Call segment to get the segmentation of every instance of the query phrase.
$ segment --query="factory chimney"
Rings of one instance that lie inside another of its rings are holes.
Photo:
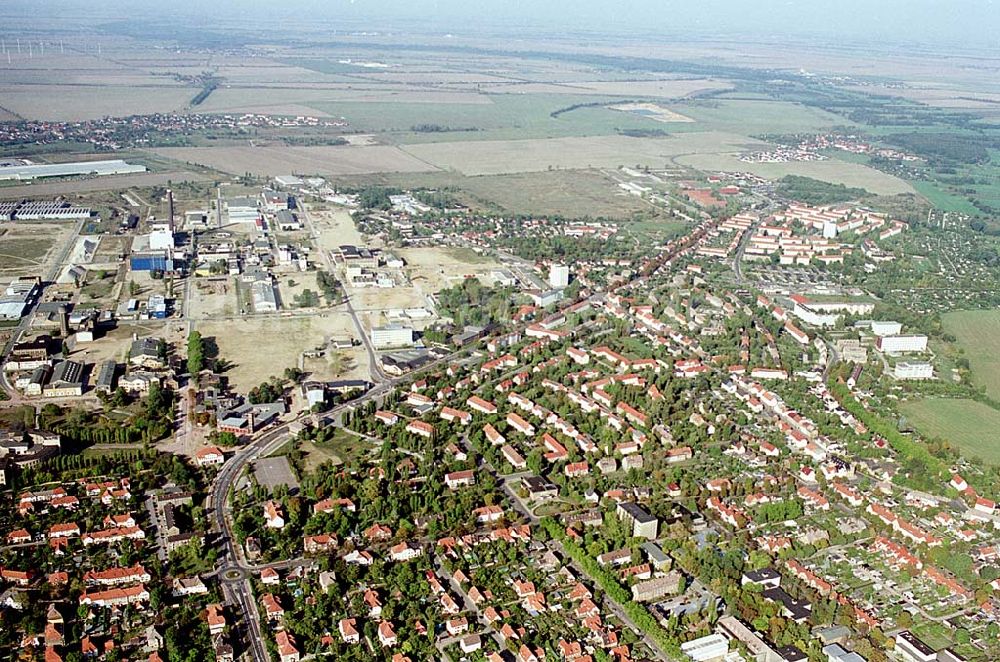
[[[167,197],[167,205],[168,227],[171,233],[173,233],[175,229],[174,222],[174,201],[173,194],[171,189],[167,189],[166,193]]]
[[[69,322],[69,308],[65,305],[61,305],[58,310],[60,322],[61,335],[64,339],[69,337],[70,333]]]

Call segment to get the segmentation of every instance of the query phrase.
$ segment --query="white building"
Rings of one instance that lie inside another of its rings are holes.
[[[149,248],[152,250],[174,249],[175,243],[174,234],[166,224],[154,226],[149,236]]]
[[[895,639],[895,650],[897,657],[905,662],[934,662],[937,658],[937,654],[935,650],[930,647],[924,642],[908,631],[898,633]]]
[[[555,264],[551,266],[549,276],[549,285],[554,289],[561,289],[567,287],[569,283],[569,278],[570,274],[569,267],[564,265]]]
[[[880,337],[887,336],[893,336],[901,334],[902,328],[902,324],[894,321],[871,321],[871,330],[873,334]]]
[[[689,658],[695,662],[705,662],[722,658],[727,654],[729,646],[729,642],[727,638],[720,634],[713,634],[681,644],[681,651]]]
[[[924,362],[898,362],[894,368],[893,375],[895,379],[904,380],[922,380],[933,379],[934,377],[932,364]]]
[[[877,338],[876,345],[879,350],[888,354],[898,354],[914,352],[925,352],[927,348],[927,336],[923,335],[892,335]]]
[[[370,337],[372,345],[377,349],[412,346],[414,343],[413,329],[399,324],[391,324],[379,327],[372,327]]]

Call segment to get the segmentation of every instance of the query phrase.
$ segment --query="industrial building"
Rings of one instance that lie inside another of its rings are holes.
[[[151,250],[142,252],[133,252],[130,257],[130,269],[133,271],[151,271],[170,272],[175,270],[175,263],[168,250],[153,251]]]
[[[277,312],[278,308],[278,301],[270,275],[266,276],[253,281],[250,286],[251,295],[253,308],[255,312]]]
[[[93,176],[102,176],[141,173],[147,170],[144,166],[126,163],[123,159],[110,160],[73,162],[49,164],[35,164],[0,166],[0,180],[28,180],[51,177],[78,176],[82,175]]]
[[[40,290],[40,279],[36,277],[32,278],[21,277],[15,280],[9,284],[0,300],[0,319],[16,320],[21,318]]]
[[[238,223],[256,223],[260,217],[260,212],[258,208],[257,201],[252,198],[246,197],[230,198],[224,202],[229,224]]]
[[[396,347],[403,347],[412,346],[414,342],[414,333],[412,328],[403,326],[399,324],[390,324],[380,327],[373,327],[371,330],[370,339],[373,346],[377,349]]]
[[[25,201],[9,201],[0,203],[0,219],[7,220],[74,220],[91,217],[91,209],[87,207],[78,207],[72,206],[67,202],[59,200],[47,201]]]
[[[714,634],[692,640],[681,644],[681,651],[689,658],[695,662],[706,662],[723,658],[728,653],[729,643],[727,638],[720,634]]]

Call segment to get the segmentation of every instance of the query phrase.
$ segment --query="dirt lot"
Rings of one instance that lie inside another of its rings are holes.
[[[103,361],[108,360],[124,361],[133,339],[133,333],[141,338],[151,336],[163,337],[168,325],[163,322],[147,321],[142,323],[124,324],[112,330],[106,335],[97,339],[93,342],[78,344],[68,358],[90,364],[98,364]]]
[[[693,122],[694,120],[681,114],[659,105],[651,103],[628,103],[609,106],[610,109],[638,115],[652,119],[656,121],[665,123],[682,122]]]
[[[333,250],[344,244],[362,244],[363,240],[361,234],[357,229],[348,209],[330,206],[324,209],[316,209],[315,204],[307,207],[311,222],[319,235],[320,249],[327,251]]]
[[[364,146],[340,146],[292,147],[275,145],[267,146],[164,148],[154,150],[156,154],[179,161],[197,164],[236,174],[248,172],[262,176],[275,176],[292,172],[325,175],[359,174],[381,172],[417,172],[433,170],[437,168],[395,147],[378,145]]]
[[[76,223],[65,222],[4,222],[0,228],[0,282],[7,282],[18,276],[40,276],[45,278],[53,267],[62,250],[70,239]]]
[[[430,297],[442,289],[455,285],[468,276],[476,276],[488,283],[490,271],[501,267],[499,263],[466,249],[452,248],[422,247],[407,249],[394,249],[395,253],[406,261],[405,274],[411,283],[391,288],[353,288],[348,291],[353,305],[369,328],[391,321],[388,313],[407,308],[421,308],[434,309]],[[418,321],[412,324],[417,328],[421,328],[422,322]]]
[[[188,290],[187,315],[193,319],[209,319],[222,316],[231,316],[237,313],[237,300],[236,287],[231,276],[193,277]]]
[[[451,248],[422,248],[404,249],[397,251],[407,264],[406,268],[415,287],[419,287],[424,292],[432,294],[461,282],[467,276],[476,276],[486,281],[490,272],[501,267],[499,263],[488,257],[480,255],[469,249]]]
[[[300,365],[301,352],[321,346],[332,336],[357,336],[354,326],[347,313],[339,311],[309,316],[252,318],[233,320],[209,320],[196,322],[195,327],[203,336],[215,338],[222,358],[235,364],[227,373],[233,388],[244,392],[273,376],[280,375],[288,368]],[[308,367],[316,370],[318,378],[370,378],[366,352],[359,347],[341,352],[349,361],[332,358],[324,365],[312,361]],[[336,374],[342,367],[344,373]]]

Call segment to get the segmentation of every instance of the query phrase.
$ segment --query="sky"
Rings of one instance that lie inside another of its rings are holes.
[[[528,30],[540,32],[591,31],[656,34],[740,35],[808,37],[925,45],[929,47],[970,46],[1000,50],[1000,0],[169,0],[3,0],[7,11],[21,10],[34,17],[47,11],[64,12],[106,13],[110,17],[144,16],[157,19],[219,17],[260,26],[288,16],[313,17],[352,29],[401,31],[410,26],[465,35],[482,30]]]

